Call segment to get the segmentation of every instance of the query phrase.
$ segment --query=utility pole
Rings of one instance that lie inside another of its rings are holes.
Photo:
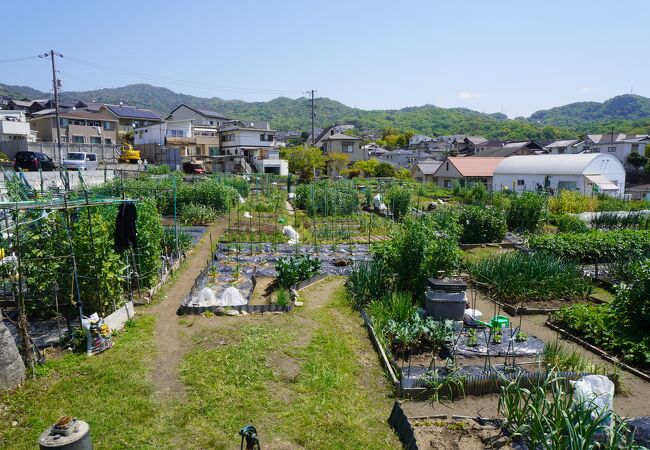
[[[60,81],[56,75],[55,60],[55,56],[62,57],[64,56],[59,53],[51,50],[38,57],[44,58],[51,57],[52,78],[54,97],[55,114],[56,122],[57,144],[58,151],[59,155],[59,164],[63,163],[62,162],[62,152],[60,130],[59,105],[58,96],[58,90],[60,86]]]
[[[313,89],[307,92],[310,93],[311,97],[311,137],[312,135],[311,143],[313,147],[315,144],[315,136],[314,132],[315,128],[314,124],[315,120],[315,114],[314,107],[315,109],[314,99],[314,95],[316,91]]]

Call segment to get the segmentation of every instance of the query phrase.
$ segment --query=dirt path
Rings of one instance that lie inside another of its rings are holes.
[[[214,242],[217,242],[218,238],[227,228],[227,218],[221,218],[208,228],[201,239],[188,255],[184,266],[176,275],[162,300],[154,306],[147,308],[146,312],[156,317],[154,336],[159,350],[153,374],[153,380],[157,395],[162,397],[183,398],[184,394],[183,386],[178,375],[178,365],[189,348],[188,338],[180,332],[181,328],[177,314],[178,307],[190,290],[199,272],[204,269],[210,256],[210,233]]]

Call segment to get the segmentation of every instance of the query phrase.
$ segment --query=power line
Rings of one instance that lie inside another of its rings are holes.
[[[17,58],[10,59],[0,60],[0,63],[9,63],[23,61],[28,60],[37,59],[40,57],[37,55],[32,55],[34,56],[30,56]]]
[[[66,56],[66,60],[71,61],[91,67],[136,78],[149,80],[153,79],[192,87],[196,87],[212,89],[223,89],[232,90],[255,93],[288,93],[299,94],[303,91],[280,89],[272,89],[250,88],[222,85],[215,85],[178,79],[174,78],[144,73],[98,63],[78,58]]]

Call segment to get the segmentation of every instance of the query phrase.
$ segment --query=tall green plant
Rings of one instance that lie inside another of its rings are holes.
[[[546,198],[544,195],[531,192],[525,192],[511,198],[510,204],[507,215],[508,226],[510,230],[514,230],[528,232],[535,232],[545,218]]]

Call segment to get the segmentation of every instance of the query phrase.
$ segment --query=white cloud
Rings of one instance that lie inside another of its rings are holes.
[[[482,97],[481,93],[470,92],[466,91],[462,91],[458,93],[458,97],[464,100],[476,99]]]
[[[592,88],[588,87],[582,87],[576,92],[581,93],[590,93],[592,90]]]

